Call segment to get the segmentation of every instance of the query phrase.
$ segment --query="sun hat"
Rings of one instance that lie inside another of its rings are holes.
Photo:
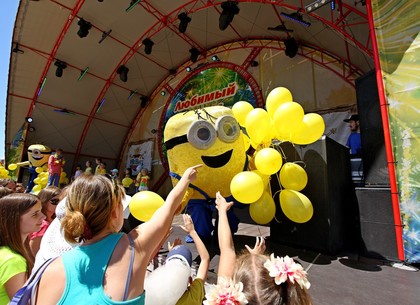
[[[192,263],[192,255],[191,251],[187,246],[183,245],[177,245],[168,253],[166,261],[167,262],[171,261],[175,259],[178,259],[186,263],[191,267]]]

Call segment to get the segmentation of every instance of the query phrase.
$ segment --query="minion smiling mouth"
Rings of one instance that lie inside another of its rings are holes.
[[[212,168],[218,168],[222,167],[228,163],[232,155],[233,149],[230,150],[220,155],[214,156],[201,156],[201,158],[205,165]]]

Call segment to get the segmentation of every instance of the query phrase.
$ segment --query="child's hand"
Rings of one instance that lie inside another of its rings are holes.
[[[187,178],[191,183],[197,179],[197,173],[198,173],[197,169],[202,167],[202,164],[201,164],[190,167],[184,171],[183,177]]]
[[[181,228],[189,234],[193,231],[195,230],[193,220],[192,222],[191,216],[187,214],[183,214],[183,216],[184,226],[180,225]]]
[[[257,235],[256,240],[256,242],[254,248],[252,249],[247,245],[245,245],[246,249],[250,252],[250,254],[258,255],[256,254],[264,254],[264,253],[266,249],[265,241],[264,237],[258,237]]]
[[[216,199],[215,204],[216,202],[216,207],[219,212],[224,211],[228,211],[233,204],[234,203],[233,201],[229,202],[227,202],[225,198],[219,193],[221,192],[217,192],[216,195]]]
[[[182,243],[182,242],[180,238],[176,238],[173,243],[172,245],[168,240],[168,250],[171,251],[175,246],[183,244]]]

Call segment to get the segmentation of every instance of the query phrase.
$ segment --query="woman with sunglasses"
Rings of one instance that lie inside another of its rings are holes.
[[[35,304],[49,305],[56,304],[134,304],[143,305],[145,296],[144,285],[146,270],[155,250],[166,235],[171,225],[175,213],[180,209],[182,200],[189,186],[197,177],[197,171],[201,164],[187,169],[178,183],[168,195],[164,203],[153,215],[150,220],[138,226],[127,234],[119,233],[123,224],[123,207],[122,200],[125,195],[123,187],[102,175],[84,175],[75,180],[68,188],[66,200],[66,213],[61,223],[65,239],[70,243],[77,243],[83,241],[81,245],[63,254],[50,264],[42,275],[38,288],[37,298]]]
[[[38,231],[45,216],[41,211],[41,203],[37,196],[30,194],[12,193],[0,199],[0,305],[7,305],[17,290],[22,287],[31,271],[34,263],[29,250],[26,244],[29,234],[33,232]]]
[[[55,217],[55,213],[56,207],[60,199],[61,189],[55,186],[48,186],[40,191],[38,194],[38,197],[41,201],[42,207],[41,211],[46,217],[42,222],[40,230],[29,235],[29,246],[31,250],[32,255],[35,257],[40,248],[41,240],[45,233],[45,232]]]

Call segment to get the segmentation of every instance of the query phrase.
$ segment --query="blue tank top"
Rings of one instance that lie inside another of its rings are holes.
[[[77,247],[69,252],[63,253],[62,258],[66,274],[66,283],[63,295],[57,304],[87,304],[91,305],[100,304],[112,305],[117,304],[140,305],[144,305],[145,299],[145,293],[133,299],[122,301],[114,301],[105,294],[103,287],[103,283],[106,269],[113,252],[118,242],[124,234],[111,234],[95,244],[82,246]]]

